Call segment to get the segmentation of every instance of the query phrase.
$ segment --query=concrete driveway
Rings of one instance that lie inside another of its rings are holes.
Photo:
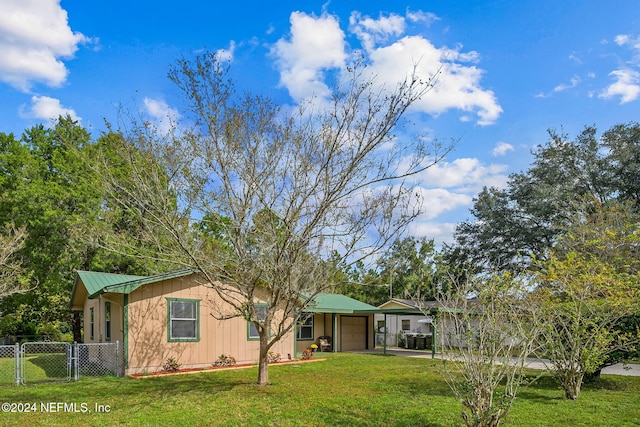
[[[632,364],[624,365],[621,363],[604,368],[602,374],[629,376],[640,376],[640,364]],[[392,349],[387,349],[385,354],[404,357],[425,358],[432,358],[431,351],[427,350],[426,351],[401,349],[394,348]],[[533,369],[545,369],[545,363],[548,363],[548,360],[542,359],[528,358],[526,365],[527,367]],[[383,349],[377,349],[368,351],[361,353],[383,354]],[[436,352],[435,358],[440,359],[442,358],[442,354]]]

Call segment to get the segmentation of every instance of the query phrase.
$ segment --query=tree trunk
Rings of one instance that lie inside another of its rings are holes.
[[[577,400],[579,395],[583,378],[583,374],[579,372],[570,372],[565,374],[561,381],[565,394],[566,399],[571,400]]]
[[[73,338],[74,342],[78,342],[80,343],[84,341],[82,341],[81,326],[81,312],[77,311],[73,312],[72,322],[72,326]]]
[[[595,372],[585,374],[584,377],[583,381],[588,384],[596,382],[600,377],[601,375],[601,368],[598,369],[594,371]]]
[[[266,386],[269,380],[268,369],[268,350],[267,343],[268,339],[266,331],[260,331],[260,349],[259,353],[258,374],[258,379],[257,384],[261,386]]]

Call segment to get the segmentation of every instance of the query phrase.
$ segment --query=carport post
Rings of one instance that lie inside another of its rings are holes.
[[[387,355],[386,354],[387,348],[387,333],[388,329],[387,324],[387,313],[384,313],[384,339],[383,354]]]
[[[336,320],[337,318],[336,313],[332,313],[332,331],[333,335],[332,342],[332,348],[333,352],[337,352],[337,341],[336,337],[337,331],[337,324]]]
[[[436,350],[437,346],[437,329],[438,315],[438,311],[433,312],[433,320],[432,324],[433,328],[432,335],[432,359],[436,358],[435,357]]]

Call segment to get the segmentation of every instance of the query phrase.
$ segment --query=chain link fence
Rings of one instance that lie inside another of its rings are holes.
[[[16,384],[16,381],[19,381],[18,372],[18,363],[19,345],[0,345],[0,387]]]
[[[0,386],[15,385],[29,385],[56,382],[78,381],[82,376],[103,376],[107,375],[124,376],[124,352],[120,342],[87,344],[50,342],[27,342],[22,344],[8,345],[0,345]]]
[[[72,364],[73,349],[72,345],[68,343],[46,342],[26,342],[21,345],[20,350],[20,377],[23,385],[29,385],[41,383],[70,381]]]
[[[124,356],[123,347],[117,342],[113,343],[100,343],[76,344],[77,350],[77,368],[76,370],[77,376],[103,376],[107,375],[124,376]]]

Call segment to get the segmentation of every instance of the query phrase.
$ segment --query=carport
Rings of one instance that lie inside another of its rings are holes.
[[[313,303],[306,308],[305,312],[314,314],[314,335],[316,339],[320,336],[330,336],[332,340],[332,351],[351,351],[366,350],[374,348],[374,314],[381,311],[376,307],[340,294],[323,293],[316,296]]]
[[[434,358],[437,351],[437,330],[438,314],[442,305],[436,301],[419,301],[399,299],[392,299],[377,307],[384,315],[384,325],[388,326],[388,315],[394,315],[421,316],[423,317],[430,316],[432,326],[433,324],[431,339],[431,354]],[[383,351],[386,355],[388,344],[387,339],[388,337],[387,328],[385,329]]]

